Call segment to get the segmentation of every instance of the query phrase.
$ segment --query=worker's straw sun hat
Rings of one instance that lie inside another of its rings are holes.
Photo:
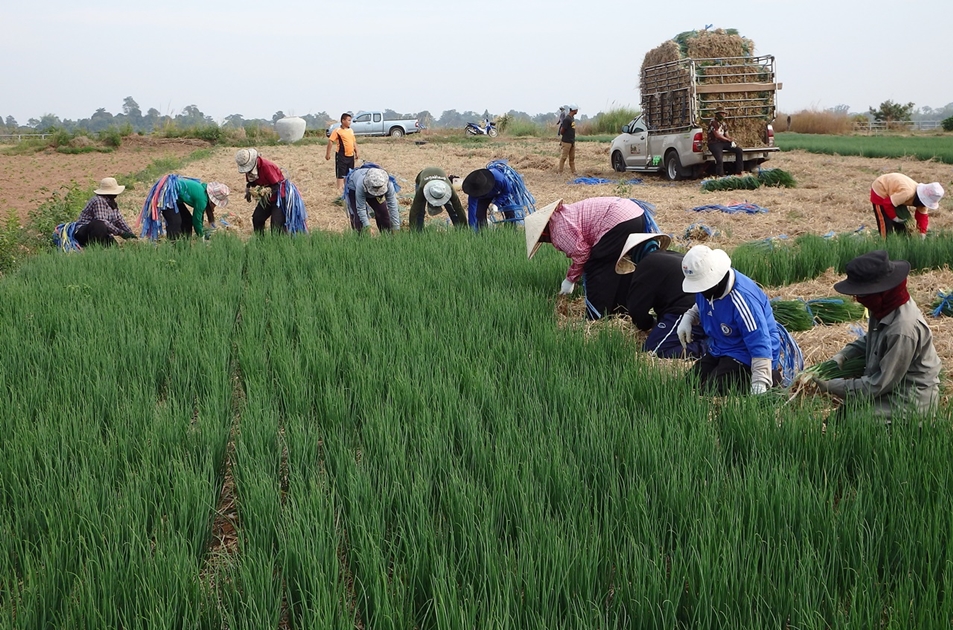
[[[211,182],[206,185],[206,191],[209,198],[217,208],[223,208],[228,204],[230,191],[227,185],[217,182]]]
[[[727,116],[728,112],[722,109],[720,109],[715,111],[713,115],[716,116],[720,115],[725,116]]]
[[[119,185],[116,179],[112,177],[102,178],[98,188],[94,190],[94,193],[98,195],[117,195],[123,192],[126,186],[122,185]]]
[[[945,192],[942,186],[937,182],[927,184],[917,183],[917,195],[926,208],[933,210],[938,209],[940,200],[943,196]]]
[[[569,111],[578,111],[578,105],[574,104],[571,104],[567,106],[567,107]]]
[[[902,260],[890,261],[886,250],[877,250],[854,258],[845,267],[847,278],[835,284],[834,289],[841,294],[850,295],[864,295],[880,293],[896,287],[906,278],[910,270],[909,262]]]
[[[452,194],[452,188],[445,182],[441,180],[433,180],[426,183],[423,188],[423,192],[426,200],[429,205],[436,207],[444,206],[451,198]]]
[[[462,189],[468,196],[481,197],[488,195],[493,189],[495,185],[495,179],[492,173],[489,169],[484,168],[472,171],[463,181]]]
[[[701,293],[716,286],[730,270],[731,264],[730,258],[726,252],[720,249],[713,250],[706,245],[695,245],[685,255],[682,262],[682,269],[684,277],[682,288],[687,293]]]
[[[659,250],[665,250],[670,246],[671,239],[668,235],[653,233],[634,233],[629,235],[623,247],[620,255],[615,266],[615,270],[617,274],[628,274],[632,273],[636,270],[638,261],[633,261],[631,257],[637,253],[635,250],[645,243],[655,240]]]
[[[548,224],[553,213],[562,203],[562,199],[558,199],[539,210],[530,214],[524,219],[524,223],[527,251],[527,255],[530,260],[533,257],[540,246],[539,240]]]
[[[383,196],[387,193],[388,175],[383,169],[377,168],[370,168],[366,174],[364,180],[364,187],[367,194],[374,197],[379,197]]]
[[[240,173],[247,173],[252,171],[256,167],[259,154],[255,148],[247,149],[242,148],[236,152],[235,159]]]

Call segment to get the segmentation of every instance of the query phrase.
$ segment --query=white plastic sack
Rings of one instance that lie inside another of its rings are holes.
[[[275,122],[275,129],[282,142],[292,143],[302,139],[304,135],[306,127],[306,121],[299,117],[285,117]]]

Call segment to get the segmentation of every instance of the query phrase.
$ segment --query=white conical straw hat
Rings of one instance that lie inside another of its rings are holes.
[[[535,254],[540,245],[539,240],[549,221],[553,213],[562,203],[562,199],[558,199],[541,209],[526,216],[524,222],[527,250],[527,256],[531,259]]]

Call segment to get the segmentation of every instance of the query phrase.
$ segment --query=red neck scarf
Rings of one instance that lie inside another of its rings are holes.
[[[880,293],[860,296],[856,296],[856,300],[865,307],[867,308],[872,316],[879,320],[886,316],[907,302],[910,298],[907,288],[906,278],[898,286]]]

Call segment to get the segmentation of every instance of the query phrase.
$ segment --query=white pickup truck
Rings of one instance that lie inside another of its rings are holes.
[[[382,136],[401,137],[405,135],[420,132],[421,128],[418,119],[398,119],[386,120],[382,111],[360,111],[352,117],[351,128],[356,136]],[[326,131],[328,137],[334,129],[340,126],[340,122],[330,125]]]
[[[670,180],[703,176],[715,162],[707,147],[707,122],[718,109],[727,111],[729,130],[737,138],[735,126],[744,127],[745,137],[741,143],[745,170],[750,170],[769,159],[770,154],[779,150],[774,145],[774,131],[770,123],[775,115],[775,93],[782,85],[774,83],[774,58],[769,56],[717,59],[684,59],[644,68],[641,80],[642,114],[623,127],[622,133],[613,140],[610,149],[610,162],[616,172],[661,172]],[[734,161],[734,155],[726,152],[723,158],[727,164]]]

